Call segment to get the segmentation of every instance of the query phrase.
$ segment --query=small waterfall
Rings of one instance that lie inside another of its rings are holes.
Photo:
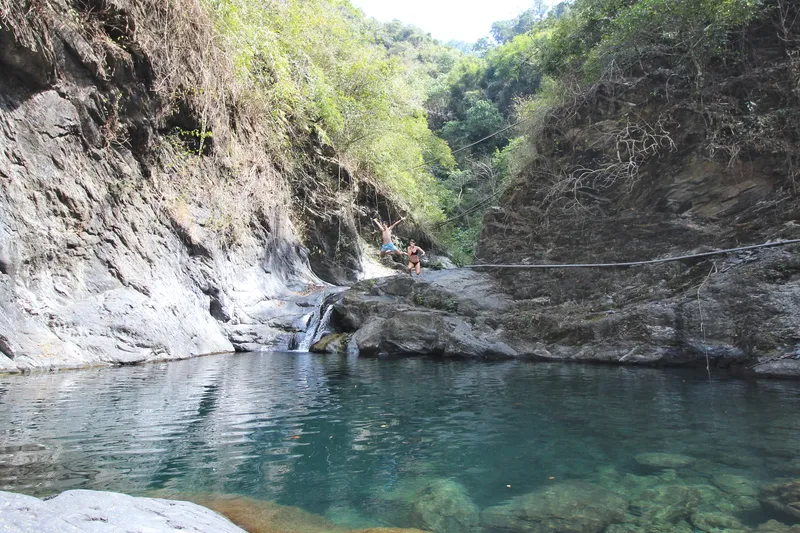
[[[334,306],[331,304],[327,306],[327,307],[320,321],[313,339],[310,346],[312,346],[322,338],[325,334],[330,333],[329,329],[329,325],[331,317],[333,312]]]
[[[334,305],[330,304],[326,308],[321,317],[319,311],[313,313],[309,321],[305,334],[296,351],[301,352],[308,352],[311,346],[321,338],[328,328]]]

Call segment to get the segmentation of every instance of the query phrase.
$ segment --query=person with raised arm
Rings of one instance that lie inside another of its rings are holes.
[[[382,238],[382,244],[380,252],[380,257],[383,258],[385,254],[404,255],[408,255],[405,253],[398,249],[392,242],[392,229],[405,219],[405,216],[390,225],[377,219],[373,219],[373,220],[381,232]]]

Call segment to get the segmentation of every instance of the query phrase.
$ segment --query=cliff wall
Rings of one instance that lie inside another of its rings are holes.
[[[0,39],[0,372],[142,362],[291,344],[294,333],[303,330],[329,287],[325,280],[340,283],[357,279],[365,268],[358,226],[367,227],[370,211],[358,207],[358,198],[383,200],[383,211],[394,209],[376,188],[357,182],[334,166],[334,159],[310,141],[295,149],[305,151],[306,167],[293,167],[268,147],[270,131],[255,106],[246,103],[231,74],[229,61],[215,46],[213,27],[198,3],[109,0],[55,0],[44,2],[2,2]],[[338,182],[337,194],[325,194],[333,181]]]
[[[686,75],[671,56],[647,59],[632,73],[609,70],[599,83],[570,95],[529,134],[533,157],[504,198],[502,208],[486,214],[477,262],[494,263],[606,263],[658,258],[800,237],[797,160],[800,110],[797,39],[783,37],[773,16],[753,24],[732,44],[745,55],[741,61],[708,65],[700,74]],[[634,363],[685,364],[739,365],[766,373],[797,373],[800,354],[800,247],[795,246],[637,268],[562,270],[492,270],[493,274],[516,301],[515,311],[504,324],[528,344],[528,352],[542,358]]]

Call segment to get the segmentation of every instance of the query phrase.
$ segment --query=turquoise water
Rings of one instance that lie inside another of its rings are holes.
[[[785,476],[800,477],[800,384],[794,382],[733,380],[685,371],[509,362],[487,363],[425,359],[378,360],[291,353],[265,353],[201,358],[167,364],[22,376],[0,376],[0,489],[43,496],[74,488],[113,490],[134,494],[207,492],[246,495],[332,516],[357,516],[383,524],[410,526],[396,513],[395,496],[422,480],[445,478],[457,482],[480,510],[566,480],[587,480],[622,491],[624,478],[654,483],[664,478],[686,484],[707,485],[719,474],[741,475],[758,487]],[[671,471],[639,464],[634,456],[649,452],[684,454],[697,460],[689,467]],[[750,507],[731,512],[752,526],[773,516],[772,511]]]

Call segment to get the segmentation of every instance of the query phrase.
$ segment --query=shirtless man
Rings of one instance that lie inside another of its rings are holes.
[[[406,218],[404,217],[390,225],[381,222],[376,219],[373,220],[381,232],[382,238],[382,246],[380,252],[380,256],[382,259],[385,254],[406,255],[406,254],[398,249],[392,242],[392,229]]]
[[[410,275],[413,268],[415,270],[418,276],[421,275],[421,256],[425,256],[425,251],[421,248],[417,246],[414,240],[411,240],[408,249],[407,255],[409,259],[407,270]]]

